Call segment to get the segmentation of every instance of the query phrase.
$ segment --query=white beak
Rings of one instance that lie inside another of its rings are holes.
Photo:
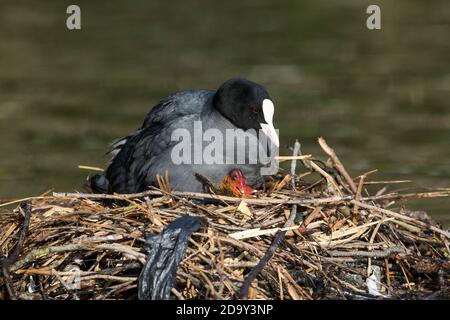
[[[264,99],[262,106],[263,113],[265,122],[267,123],[260,123],[262,130],[264,133],[271,141],[276,147],[279,147],[279,138],[273,124],[274,106],[271,100],[267,99]]]

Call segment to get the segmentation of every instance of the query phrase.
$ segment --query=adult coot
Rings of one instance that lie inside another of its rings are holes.
[[[278,136],[273,124],[274,105],[266,89],[262,86],[246,79],[236,78],[224,82],[217,91],[205,90],[189,90],[176,93],[161,100],[148,114],[141,128],[129,135],[113,143],[111,151],[112,159],[104,175],[96,175],[89,179],[91,188],[94,192],[111,193],[131,193],[143,191],[156,182],[156,175],[163,175],[168,172],[170,185],[173,190],[199,192],[203,191],[203,185],[196,177],[196,173],[208,178],[214,184],[219,185],[232,170],[239,169],[246,178],[249,185],[257,187],[264,182],[261,169],[268,166],[267,160],[264,164],[259,157],[255,162],[255,150],[251,144],[251,138],[256,138],[260,147],[271,141],[273,151],[279,146]],[[205,154],[210,154],[209,159],[205,159]],[[190,136],[189,144],[185,141]]]

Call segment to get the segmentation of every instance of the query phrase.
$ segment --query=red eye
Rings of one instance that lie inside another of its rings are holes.
[[[252,107],[252,112],[254,113],[258,113],[258,111],[257,107]]]

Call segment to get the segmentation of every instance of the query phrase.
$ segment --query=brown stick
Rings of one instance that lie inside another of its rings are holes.
[[[345,168],[337,156],[332,148],[328,146],[328,145],[323,137],[321,137],[317,140],[324,151],[331,159],[335,167],[344,178],[349,185],[354,194],[355,193],[357,192],[357,188],[353,180],[346,170]]]
[[[381,213],[401,219],[413,222],[419,225],[441,234],[447,237],[448,238],[450,238],[450,233],[448,232],[428,224],[408,216],[400,214],[390,210],[385,209],[375,206],[356,201],[357,200],[352,200],[351,203],[355,205],[355,204],[366,209],[377,211]]]
[[[362,192],[362,190],[364,183],[365,175],[363,175],[360,177],[360,181],[358,185],[357,190],[355,197],[356,202],[357,201],[360,201]],[[355,204],[353,208],[353,214],[352,219],[354,223],[358,212],[358,206]]]
[[[2,272],[5,282],[8,293],[11,300],[17,300],[16,292],[13,286],[12,280],[10,274],[10,267],[17,259],[24,244],[29,227],[30,218],[32,209],[31,202],[27,201],[21,205],[24,211],[24,219],[22,227],[17,244],[12,254],[5,258],[0,251],[0,263]]]
[[[286,231],[278,231],[273,242],[267,251],[257,264],[250,272],[246,277],[240,290],[240,294],[243,299],[247,299],[250,286],[253,281],[258,275],[269,261],[272,257],[276,250],[283,241],[285,237]],[[297,207],[295,204],[292,209],[291,214],[288,219],[284,225],[285,228],[291,226],[294,222],[297,215]]]
[[[256,199],[246,198],[245,201],[249,204],[265,206],[272,204],[279,204],[294,205],[292,204],[303,205],[321,204],[332,203],[337,203],[350,200],[354,197],[350,196],[347,196],[345,197],[333,197],[309,199],[293,200],[295,199],[274,199],[270,198]],[[79,193],[53,193],[53,196],[57,198],[81,198],[97,200],[108,199],[115,200],[122,200],[126,199],[140,198],[151,195],[158,196],[164,195],[162,191],[149,190],[139,193],[118,195],[112,194],[101,194]],[[190,192],[172,191],[172,195],[194,199],[212,199],[220,201],[225,201],[231,203],[241,203],[242,198],[201,193]]]
[[[254,199],[246,198],[245,200],[248,204],[265,206],[272,204],[282,204],[291,205],[296,204],[301,206],[306,205],[336,204],[352,200],[354,196],[344,196],[342,197],[337,196],[333,197],[304,199],[270,199],[272,198]],[[69,193],[53,193],[53,197],[60,198],[68,197],[69,198],[81,198],[97,200],[106,199],[114,199],[118,200],[138,198],[142,198],[150,195],[159,196],[165,194],[161,191],[149,190],[139,193],[118,195],[110,194]],[[360,201],[379,201],[403,199],[420,198],[449,197],[450,195],[450,191],[436,191],[434,192],[415,193],[403,194],[394,193],[378,196],[362,197]],[[243,199],[241,198],[200,193],[172,191],[172,194],[181,197],[196,199],[213,199],[221,201],[225,201],[231,203],[240,203]]]
[[[327,181],[327,182],[333,186],[337,194],[342,197],[343,195],[342,191],[340,190],[339,186],[336,182],[334,178],[324,170],[317,165],[314,161],[305,161],[310,163],[309,164],[312,168],[314,170],[324,177]]]
[[[297,161],[295,157],[297,156],[300,150],[300,144],[297,139],[294,144],[293,157],[291,164],[291,188],[294,190],[296,190],[295,184],[296,172],[296,165]]]
[[[398,247],[393,247],[385,250],[365,251],[330,251],[326,252],[331,256],[336,257],[370,257],[374,258],[377,257],[382,257],[383,258],[395,253],[406,253],[405,249]]]
[[[24,257],[13,265],[12,266],[12,270],[16,270],[22,267],[26,263],[47,255],[51,253],[66,252],[70,251],[85,250],[107,250],[119,252],[132,256],[143,264],[145,263],[145,255],[142,253],[134,250],[134,248],[130,246],[119,244],[108,244],[104,243],[100,244],[96,244],[91,242],[79,242],[79,243],[48,247],[35,249],[30,252]]]

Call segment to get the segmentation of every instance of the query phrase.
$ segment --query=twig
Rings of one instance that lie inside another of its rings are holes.
[[[373,181],[366,181],[365,180],[364,185],[369,185],[386,184],[397,184],[410,183],[413,181],[411,180],[390,180],[392,181],[386,180],[379,180],[375,181],[375,180]]]
[[[336,182],[333,177],[332,177],[315,163],[314,161],[306,160],[313,169],[319,173],[326,179],[328,183],[332,185],[337,193],[338,193],[342,198],[343,194],[341,190]]]
[[[283,274],[288,280],[290,282],[291,282],[294,287],[299,291],[300,291],[303,296],[310,300],[313,300],[313,298],[307,293],[305,289],[304,289],[296,282],[285,268],[281,267],[281,270]]]
[[[99,167],[90,166],[84,165],[78,165],[78,168],[83,170],[87,170],[100,172],[104,172],[105,170]]]
[[[404,220],[411,221],[423,227],[428,228],[433,231],[441,234],[447,237],[448,238],[450,238],[450,233],[448,232],[428,224],[408,216],[397,213],[393,211],[381,208],[354,200],[352,200],[351,203],[367,209],[374,210],[384,214],[398,218]]]
[[[360,201],[362,192],[362,189],[364,184],[364,180],[366,176],[364,175],[363,174],[360,178],[360,179],[356,193],[355,198],[356,201]],[[358,212],[358,206],[356,205],[354,205],[353,210],[353,221],[356,217]]]
[[[28,201],[36,200],[48,198],[47,196],[39,196],[35,197],[28,197],[20,199],[14,200],[9,201],[5,202],[0,201],[0,207],[3,207],[8,206],[14,204],[20,203]]]
[[[280,266],[277,266],[277,270],[279,286],[280,298],[280,300],[284,300],[284,292],[283,287],[282,276],[280,270]]]
[[[403,248],[397,247],[393,247],[385,250],[363,251],[330,251],[326,252],[331,256],[336,257],[367,257],[376,258],[374,257],[382,258],[387,257],[395,253],[407,253]]]
[[[318,140],[319,143],[322,148],[327,155],[330,156],[331,160],[333,163],[335,167],[344,178],[349,185],[354,194],[355,192],[356,194],[357,189],[355,184],[353,180],[346,170],[345,168],[331,147],[329,147],[324,138],[320,137]]]
[[[291,156],[278,156],[274,158],[280,162],[292,160],[310,160],[312,157],[312,155],[296,155],[298,154],[298,150],[294,156],[294,154]],[[295,146],[294,149],[295,151]]]
[[[10,274],[10,267],[17,259],[22,249],[28,231],[32,208],[31,201],[26,201],[28,202],[23,203],[21,207],[24,208],[24,219],[18,241],[14,250],[8,257],[4,257],[0,251],[0,263],[2,271],[3,276],[5,280],[6,286],[9,296],[10,300],[17,300],[17,295],[13,285],[12,280]]]
[[[66,252],[70,251],[85,250],[109,250],[124,253],[132,256],[143,264],[145,263],[145,255],[139,252],[135,251],[129,246],[118,244],[104,244],[106,243],[96,245],[91,242],[80,242],[75,244],[70,244],[59,246],[55,246],[35,249],[28,253],[25,257],[18,261],[12,266],[12,270],[16,270],[20,268],[27,263],[52,253]]]
[[[90,275],[83,277],[80,278],[80,281],[84,281],[97,279],[101,279],[111,281],[118,281],[123,282],[136,281],[137,279],[137,277],[125,277],[108,275],[96,274],[92,275]]]
[[[291,205],[296,204],[300,206],[307,205],[332,204],[345,202],[353,199],[353,196],[335,196],[330,197],[307,199],[280,199],[266,198],[256,199],[246,198],[245,201],[249,204],[265,206],[273,204],[282,204]],[[141,198],[152,195],[157,196],[165,195],[162,191],[149,190],[139,193],[118,195],[110,194],[71,193],[60,193],[54,192],[52,197],[59,198],[81,198],[97,200],[107,199],[114,200],[121,200],[126,199]],[[402,199],[415,198],[423,198],[446,197],[450,197],[450,191],[438,191],[436,192],[397,194],[397,193],[375,196],[362,197],[360,201],[381,201]],[[239,203],[243,200],[240,198],[201,193],[189,192],[171,191],[172,195],[194,199],[211,199],[221,201],[225,201],[229,203]],[[23,200],[18,200],[15,202],[20,202]]]
[[[264,255],[260,260],[257,266],[251,270],[244,280],[243,284],[240,291],[240,294],[243,299],[247,299],[250,286],[253,281],[262,270],[271,258],[280,244],[281,244],[285,237],[286,231],[279,231],[276,235],[274,240],[269,248]],[[284,227],[290,227],[294,222],[297,215],[297,207],[295,204],[292,208],[291,214],[288,219],[284,225]]]
[[[378,223],[373,231],[371,236],[369,240],[369,244],[373,244],[374,241],[380,227],[383,221],[384,220],[380,220],[380,222]],[[371,270],[371,266],[372,262],[371,257],[368,258],[367,277],[370,277]],[[374,248],[370,245],[368,247],[369,252],[370,251]],[[363,178],[360,179],[363,180]],[[384,218],[383,216],[382,218]]]
[[[185,299],[181,293],[177,290],[174,288],[172,288],[171,291],[177,298],[179,300],[185,300]]]
[[[30,218],[31,217],[32,207],[31,202],[27,201],[21,206],[24,210],[24,219],[19,237],[19,239],[14,250],[12,254],[7,257],[5,261],[7,265],[10,265],[16,261],[19,255],[25,241],[29,226]]]
[[[297,154],[298,155],[300,148],[300,144],[297,139],[294,144],[293,157],[291,164],[291,188],[294,190],[296,190],[295,184],[296,174]]]

